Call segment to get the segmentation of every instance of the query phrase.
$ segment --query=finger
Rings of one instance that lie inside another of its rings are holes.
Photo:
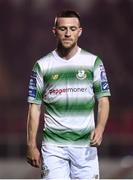
[[[41,165],[40,159],[38,160],[36,160],[36,167],[38,167],[38,169]]]
[[[28,158],[27,157],[27,161],[30,165],[32,162],[32,160]]]
[[[27,160],[27,161],[31,166],[35,167],[35,163],[34,160]]]
[[[31,166],[36,167],[40,167],[40,163],[36,160],[32,160],[28,158],[27,157],[27,161]]]
[[[39,167],[39,163],[38,160],[34,160],[33,162],[33,166],[37,168]]]
[[[37,160],[32,160],[30,164],[31,164],[31,166],[38,168],[39,167],[36,161]]]
[[[97,134],[93,133],[93,137],[92,135],[93,138],[91,140],[91,144],[96,144],[97,142],[97,138],[98,140]]]
[[[101,142],[102,142],[102,138],[98,138],[94,140],[91,144],[91,146],[96,146],[94,147],[100,146]]]
[[[91,145],[97,145],[99,141],[99,137],[98,137],[95,135],[94,139],[91,141]]]
[[[102,136],[98,142],[98,146],[100,146],[102,142]]]
[[[91,142],[92,141],[94,137],[94,131],[92,131],[90,137]]]

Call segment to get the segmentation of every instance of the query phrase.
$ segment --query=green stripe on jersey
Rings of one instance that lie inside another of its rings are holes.
[[[46,112],[47,112],[51,114],[53,114],[53,113],[57,115],[65,114],[74,115],[81,114],[83,113],[88,114],[93,110],[95,102],[94,99],[89,100],[89,101],[84,99],[79,101],[79,100],[72,101],[72,100],[68,102],[67,103],[67,98],[66,101],[59,101],[51,103],[45,103],[46,108],[45,106]]]
[[[34,102],[41,102],[39,101],[43,99],[43,88],[41,86],[41,80],[42,82],[41,77],[42,74],[40,66],[38,63],[36,63],[33,68],[33,71],[36,72],[37,72],[37,79],[36,77],[37,85],[36,89],[37,87],[36,92],[36,97],[34,98]]]
[[[59,81],[68,81],[66,80],[72,81],[76,81],[74,80],[78,81],[80,80],[84,81],[82,80],[86,81],[91,80],[92,82],[93,78],[93,72],[90,70],[84,67],[85,68],[78,67],[74,68],[72,67],[67,69],[61,68],[54,69],[54,71],[48,72],[45,74],[44,78],[44,82],[51,83]],[[80,77],[81,74],[81,79]]]
[[[56,129],[51,128],[49,129],[45,129],[43,135],[44,140],[45,142],[54,143],[52,144],[57,143],[59,145],[65,144],[66,145],[71,144],[75,145],[73,144],[80,145],[89,145],[90,136],[91,130],[89,129],[79,130],[71,131],[73,130],[63,129],[58,130]]]
[[[99,65],[103,64],[100,58],[98,56],[97,58],[94,65],[94,70],[98,68]]]

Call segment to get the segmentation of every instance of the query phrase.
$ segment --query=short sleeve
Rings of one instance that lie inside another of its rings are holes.
[[[95,61],[93,72],[94,77],[93,79],[93,83],[94,91],[96,98],[99,98],[105,96],[109,96],[111,95],[110,92],[109,86],[105,70],[102,60],[101,60],[98,56]]]
[[[28,98],[28,102],[30,103],[41,104],[43,99],[44,84],[43,79],[43,75],[42,71],[38,62],[34,65],[34,66],[31,74],[29,83]]]

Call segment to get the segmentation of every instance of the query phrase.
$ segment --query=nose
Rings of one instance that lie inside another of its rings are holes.
[[[70,37],[71,35],[70,29],[68,28],[67,27],[65,35],[66,37]]]

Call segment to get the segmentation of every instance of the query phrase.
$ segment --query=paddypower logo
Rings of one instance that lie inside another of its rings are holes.
[[[63,89],[53,89],[49,90],[50,95],[51,94],[55,94],[58,95],[56,94],[69,93],[67,92],[74,93],[78,93],[76,92],[81,93],[87,92],[87,88],[65,88]]]

